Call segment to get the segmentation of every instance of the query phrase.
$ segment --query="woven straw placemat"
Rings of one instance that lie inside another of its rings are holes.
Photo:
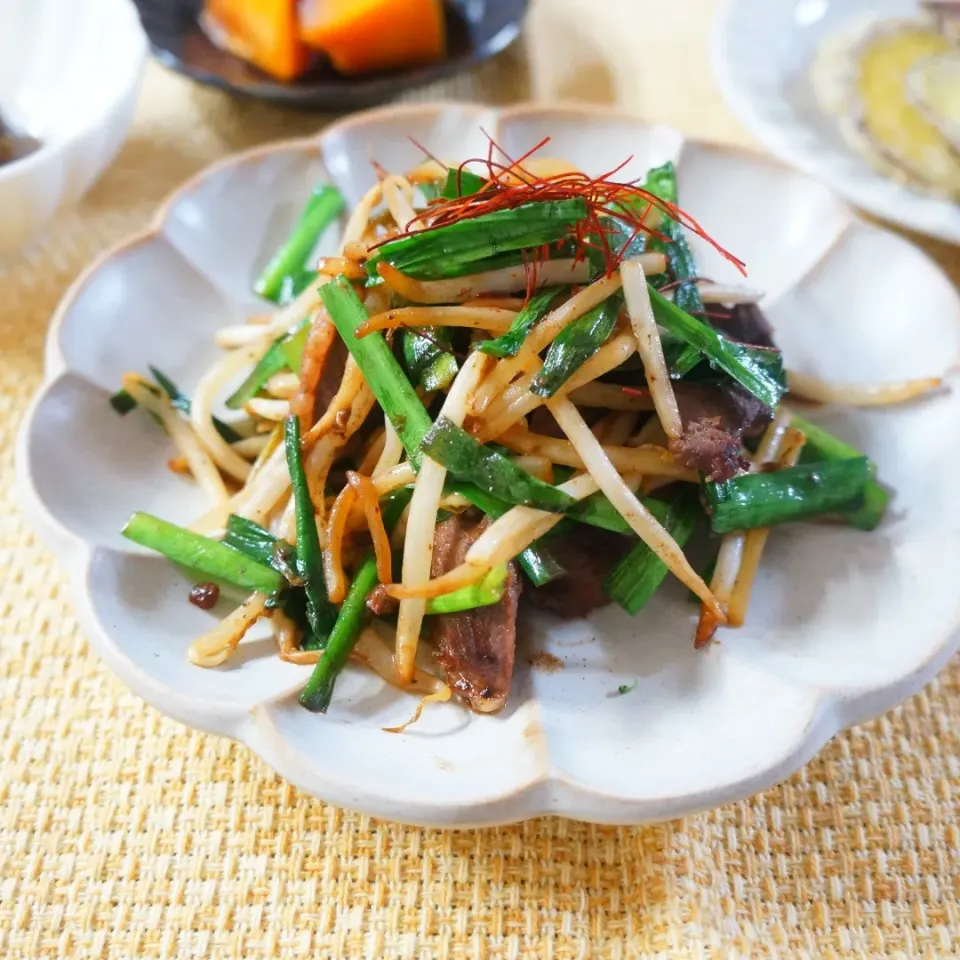
[[[444,833],[383,824],[327,806],[279,780],[244,747],[186,729],[144,705],[105,670],[77,630],[63,575],[54,558],[23,525],[12,489],[12,450],[16,427],[41,377],[42,344],[49,316],[69,283],[94,255],[143,223],[169,189],[213,159],[254,142],[311,131],[323,119],[235,101],[150,67],[131,136],[118,162],[78,209],[62,214],[46,239],[0,277],[0,938],[0,958],[304,957],[544,960],[725,957],[960,957],[960,663],[955,663],[923,693],[881,719],[846,733],[788,782],[748,801],[664,825],[617,830],[546,818],[510,828]],[[525,42],[474,75],[426,93],[500,101],[536,95],[615,99],[649,117],[716,138],[745,141],[711,86],[704,50],[711,0],[668,5],[636,0],[539,0]],[[926,242],[925,247],[960,278],[958,251]]]

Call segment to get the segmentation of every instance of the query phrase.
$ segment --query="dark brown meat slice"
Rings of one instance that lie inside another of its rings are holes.
[[[593,610],[606,605],[610,602],[602,587],[603,579],[630,547],[630,540],[622,535],[584,525],[577,528],[575,532],[561,534],[548,540],[550,551],[567,572],[567,575],[538,588],[528,591],[526,595],[535,606],[565,619],[583,618]]]
[[[379,584],[367,595],[366,602],[367,609],[374,615],[382,617],[396,612],[399,602],[388,594],[384,585]]]
[[[344,370],[347,354],[346,347],[338,335],[325,310],[320,310],[314,316],[304,347],[301,364],[299,389],[290,401],[290,411],[301,419],[302,429],[308,429],[326,409],[338,387]]]
[[[741,304],[731,307],[725,307],[717,305],[709,305],[709,319],[710,324],[730,338],[741,343],[757,346],[771,348],[775,347],[772,328],[760,308],[754,304]]]
[[[704,473],[708,480],[722,481],[729,479],[748,465],[740,454],[743,436],[753,436],[764,429],[772,417],[769,408],[735,384],[718,385],[680,381],[673,384],[684,428],[684,437],[670,442],[669,449],[686,466]]]
[[[735,383],[728,382],[720,388],[724,393],[737,412],[739,427],[743,436],[749,437],[758,436],[764,432],[773,418],[773,410],[760,400]]]
[[[532,432],[542,435],[561,439],[565,439],[565,435],[550,411],[544,405],[534,410],[530,416],[530,428]]]
[[[515,564],[510,563],[505,595],[499,603],[454,614],[433,616],[432,635],[437,647],[437,660],[445,671],[448,684],[471,709],[481,714],[499,711],[507,701],[514,668],[517,612],[521,583]],[[435,536],[431,575],[436,578],[462,563],[467,552],[485,528],[487,522],[473,523],[461,516],[453,515],[439,524]]]
[[[683,437],[669,441],[669,450],[686,466],[704,473],[708,481],[726,481],[749,467],[749,463],[741,454],[741,442],[737,435],[726,432],[721,425],[721,417],[686,422]]]
[[[750,436],[762,431],[770,421],[771,415],[769,408],[737,385],[725,383],[721,385],[686,381],[674,381],[673,386],[682,419],[685,425],[696,421],[718,419],[720,427],[727,432]]]
[[[315,404],[314,409],[315,419],[319,419],[326,411],[339,388],[342,380],[348,356],[348,350],[342,339],[338,336],[333,343],[329,351],[315,390]]]

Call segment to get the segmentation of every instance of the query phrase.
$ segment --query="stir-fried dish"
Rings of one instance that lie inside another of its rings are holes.
[[[206,668],[225,663],[253,623],[269,620],[281,659],[315,666],[300,702],[314,712],[328,709],[338,676],[351,658],[426,701],[457,697],[476,712],[494,712],[507,700],[514,666],[518,607],[528,603],[570,619],[612,602],[637,617],[670,573],[688,587],[701,606],[694,644],[709,645],[720,626],[741,626],[770,527],[825,518],[865,531],[878,526],[889,500],[870,458],[802,417],[785,400],[872,405],[900,402],[938,387],[939,380],[843,385],[786,373],[754,291],[698,277],[688,239],[694,233],[743,270],[679,205],[673,165],[653,169],[640,181],[620,182],[618,169],[595,179],[561,161],[538,156],[543,145],[514,161],[491,142],[488,157],[451,167],[431,157],[401,177],[377,168],[377,181],[348,216],[339,256],[317,258],[312,251],[346,205],[334,187],[318,186],[291,234],[256,281],[255,291],[276,307],[216,334],[222,353],[188,399],[161,371],[127,375],[112,405],[122,413],[140,405],[167,432],[176,452],[169,468],[192,478],[210,496],[210,510],[187,527],[136,513],[123,533],[191,571],[191,602],[209,609],[225,589],[246,599],[188,650],[191,662]],[[683,551],[698,528],[711,534],[715,561],[695,569]]]

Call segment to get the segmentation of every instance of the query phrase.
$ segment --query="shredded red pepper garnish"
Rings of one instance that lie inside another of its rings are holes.
[[[430,224],[406,232],[406,236],[425,233],[443,226],[536,202],[554,202],[580,198],[586,202],[587,216],[574,227],[575,261],[585,260],[588,250],[597,250],[603,255],[607,276],[617,270],[630,244],[641,232],[668,243],[669,238],[648,225],[646,219],[654,207],[708,243],[746,276],[745,264],[715,241],[694,218],[680,208],[637,185],[637,181],[617,182],[613,178],[634,159],[630,157],[606,173],[595,178],[576,172],[561,173],[545,177],[536,176],[522,164],[549,143],[550,137],[545,138],[517,159],[512,158],[485,131],[488,141],[487,157],[465,160],[457,169],[459,175],[470,166],[485,168],[487,182],[477,193],[448,200],[434,201],[429,208]],[[630,239],[616,250],[611,248],[609,227],[602,222],[612,211],[623,225],[633,230]],[[536,286],[536,268],[547,256],[547,247],[532,252],[527,259],[529,295]],[[502,155],[507,163],[494,161],[494,150]],[[646,201],[641,212],[636,209],[635,203],[639,200]],[[509,174],[521,183],[504,182]],[[436,159],[424,149],[424,155]]]
[[[386,179],[389,174],[388,172],[375,158],[371,157],[370,162],[373,167],[379,183],[381,183]]]

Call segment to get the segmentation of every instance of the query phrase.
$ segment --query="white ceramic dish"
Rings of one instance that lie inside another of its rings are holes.
[[[171,564],[137,551],[118,534],[129,513],[140,508],[184,522],[202,506],[190,485],[167,471],[165,437],[138,413],[118,419],[105,403],[124,371],[155,363],[189,389],[214,353],[210,332],[252,309],[250,281],[316,180],[329,175],[353,202],[372,181],[371,154],[390,169],[406,169],[419,158],[408,133],[443,158],[484,153],[483,127],[515,154],[551,134],[551,151],[599,174],[633,153],[635,174],[670,157],[678,161],[682,202],[713,235],[748,261],[751,283],[769,291],[768,311],[791,366],[837,379],[891,379],[944,372],[960,353],[960,300],[937,266],[904,240],[858,220],[829,189],[758,156],[683,140],[679,133],[595,109],[520,107],[499,113],[476,105],[396,107],[354,116],[311,140],[282,143],[230,158],[187,183],[163,206],[151,228],[110,253],[78,280],[57,313],[48,342],[47,381],[23,425],[16,462],[24,506],[69,568],[82,622],[104,659],[140,696],[184,723],[240,739],[292,782],[328,800],[388,818],[426,824],[464,825],[511,821],[550,811],[592,821],[623,823],[672,817],[749,794],[790,774],[841,728],[887,709],[927,681],[955,649],[960,603],[954,581],[960,565],[960,504],[954,494],[960,451],[952,441],[960,414],[960,395],[947,393],[922,404],[869,413],[829,413],[828,424],[872,454],[897,495],[890,517],[874,535],[814,524],[774,533],[747,624],[707,653],[694,651],[691,641],[695,609],[672,583],[633,621],[614,608],[577,623],[525,622],[512,700],[502,715],[479,718],[452,704],[434,707],[404,736],[380,729],[408,718],[415,703],[359,669],[344,674],[328,717],[307,714],[295,701],[308,670],[279,662],[265,641],[246,641],[228,669],[204,670],[188,665],[184,652],[211,617],[186,602],[189,586]],[[729,279],[726,262],[696,244],[703,274]],[[528,666],[533,651],[548,651],[566,668],[546,674]],[[633,692],[618,696],[618,685],[636,682]]]
[[[808,76],[810,61],[822,40],[870,17],[916,17],[920,6],[913,0],[727,0],[716,22],[712,48],[713,67],[720,86],[731,107],[754,136],[773,153],[802,170],[822,180],[852,202],[880,218],[960,244],[960,205],[913,190],[878,172],[849,148],[833,121],[823,113],[816,102]]]
[[[79,199],[113,160],[124,139],[132,117],[147,45],[135,8],[129,0],[0,0],[0,110],[13,128],[37,137],[44,146],[25,159],[0,167],[0,257],[14,253],[40,233],[58,209]]]

